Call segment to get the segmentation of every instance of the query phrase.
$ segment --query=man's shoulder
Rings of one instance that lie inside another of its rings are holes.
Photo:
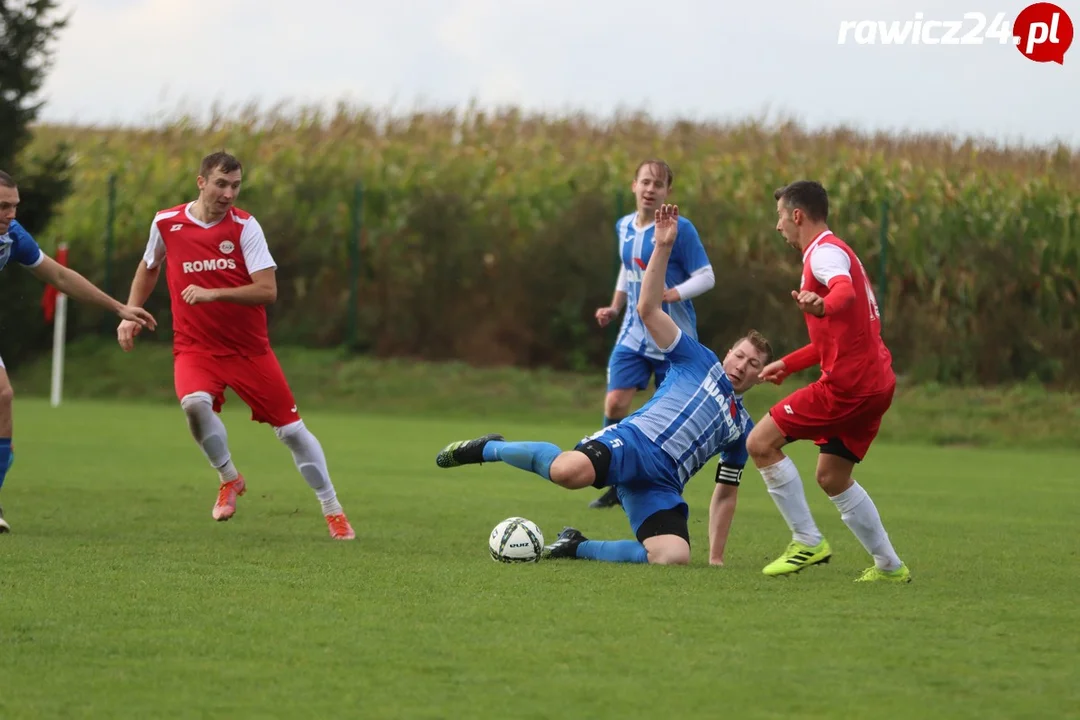
[[[254,218],[253,214],[238,207],[233,206],[230,210],[231,215],[234,220],[243,224]]]
[[[32,236],[18,221],[14,219],[10,221],[8,230],[6,234],[12,241],[27,240],[25,239],[33,240]]]
[[[153,221],[155,224],[163,220],[170,219],[183,213],[188,203],[182,203],[169,208],[159,209],[155,214]]]

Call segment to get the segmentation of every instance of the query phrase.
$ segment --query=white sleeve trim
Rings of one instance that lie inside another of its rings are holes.
[[[617,278],[616,287],[616,292],[626,292],[628,287],[626,267],[621,265],[619,274]]]
[[[664,348],[659,348],[661,352],[666,355],[673,351],[674,349],[679,343],[683,336],[683,332],[681,328],[679,328],[673,341],[668,347]]]
[[[829,243],[820,243],[812,252],[810,262],[812,273],[819,282],[826,285],[836,276],[846,276],[850,278],[850,260],[847,254],[837,246]]]
[[[247,219],[240,237],[240,244],[247,270],[250,275],[260,271],[278,267],[271,254],[263,230],[257,220],[252,216]]]
[[[685,281],[673,288],[678,291],[681,300],[687,300],[696,297],[711,289],[715,286],[715,275],[711,264],[698,269],[691,273],[690,277]]]
[[[166,252],[164,241],[157,224],[158,218],[156,218],[152,224],[146,248],[144,252],[143,259],[149,269],[153,269],[159,265],[165,258]]]

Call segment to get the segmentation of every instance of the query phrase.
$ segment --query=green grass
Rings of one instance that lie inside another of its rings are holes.
[[[811,506],[835,550],[833,563],[787,579],[766,579],[759,570],[786,542],[786,530],[754,470],[747,471],[725,569],[707,566],[705,517],[711,481],[704,473],[691,482],[693,561],[689,568],[657,568],[568,561],[506,567],[487,558],[486,535],[498,521],[517,513],[536,521],[550,538],[568,523],[599,539],[628,536],[623,514],[586,508],[595,491],[572,493],[500,464],[439,471],[433,457],[444,443],[491,430],[568,445],[593,428],[568,415],[563,421],[370,414],[308,410],[306,419],[326,449],[339,493],[359,536],[355,543],[331,542],[313,496],[268,428],[251,423],[240,403],[229,402],[224,413],[235,458],[250,484],[234,520],[218,524],[209,518],[217,479],[190,438],[176,406],[72,401],[55,410],[39,399],[16,400],[16,461],[2,493],[15,533],[0,538],[0,718],[103,717],[621,718],[1080,718],[1076,628],[1080,620],[1076,510],[1080,505],[1080,453],[879,444],[856,476],[873,495],[898,550],[915,574],[911,586],[860,587],[851,582],[869,561],[823,494],[808,486]],[[812,447],[792,453],[811,487]]]
[[[285,347],[276,350],[299,401],[304,407],[405,417],[424,416],[467,420],[495,416],[526,421],[575,422],[584,427],[601,423],[604,373],[579,374],[504,368],[475,368],[462,363],[432,363],[345,355],[336,351]],[[1007,448],[1051,449],[1076,447],[1076,427],[1080,427],[1080,393],[1052,392],[1035,383],[998,388],[964,388],[902,383],[880,432],[882,441]],[[64,397],[134,401],[174,405],[171,349],[161,343],[143,343],[131,354],[120,352],[113,339],[85,339],[67,347]],[[50,356],[11,370],[18,397],[48,397],[50,384]],[[780,387],[765,384],[746,394],[746,405],[756,419],[762,416],[772,404],[799,385],[793,378]],[[648,394],[638,393],[636,406],[643,404]],[[817,377],[812,370],[802,374],[807,381]]]

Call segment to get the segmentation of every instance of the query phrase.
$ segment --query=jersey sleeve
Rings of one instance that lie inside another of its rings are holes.
[[[152,223],[146,248],[144,252],[143,259],[149,269],[154,269],[164,260],[166,253],[164,241],[156,221]]]
[[[659,349],[671,363],[684,365],[692,363],[705,367],[711,367],[715,361],[709,350],[699,342],[683,332],[681,328],[677,332],[675,340],[668,347]]]
[[[840,276],[850,277],[850,260],[847,254],[836,245],[821,243],[812,251],[810,260],[811,270],[815,278],[824,285],[828,286],[829,282],[835,277]]]
[[[30,233],[20,225],[12,223],[9,233],[13,241],[12,258],[18,263],[26,267],[37,267],[44,259],[44,254]]]
[[[689,276],[697,271],[711,266],[696,227],[690,221],[686,220],[680,223],[675,245],[680,263]]]
[[[253,274],[259,271],[278,267],[271,254],[262,228],[253,215],[246,222],[240,238],[240,244],[248,274]]]
[[[752,420],[747,417],[747,424],[743,431],[735,441],[720,452],[716,475],[716,483],[738,486],[741,481],[741,475],[749,459],[746,443],[747,438],[754,424]]]

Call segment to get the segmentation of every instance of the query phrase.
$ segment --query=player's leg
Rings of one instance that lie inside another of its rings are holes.
[[[332,538],[342,540],[354,540],[355,534],[338,499],[330,474],[326,457],[320,442],[308,428],[298,412],[297,404],[278,360],[272,351],[261,356],[231,359],[232,369],[228,383],[251,409],[253,421],[269,424],[277,437],[289,450],[295,465],[301,476],[316,495]]]
[[[2,359],[0,359],[0,489],[2,489],[6,475],[14,460],[12,445],[13,429],[13,389]],[[10,532],[10,526],[4,517],[2,506],[0,506],[0,533]]]
[[[648,358],[621,345],[615,345],[609,358],[607,373],[607,393],[605,397],[603,428],[616,424],[628,415],[636,392],[647,388],[651,373],[651,366]],[[619,505],[618,495],[614,487],[609,487],[601,496],[590,502],[589,507],[597,509],[612,507]]]
[[[792,539],[783,553],[763,569],[764,574],[772,576],[797,572],[810,565],[828,562],[831,556],[831,548],[817,526],[810,511],[802,479],[793,461],[783,451],[783,447],[795,439],[814,437],[817,411],[813,409],[816,404],[814,385],[798,391],[776,404],[762,420],[755,425],[747,439],[747,450],[759,471],[770,495],[792,533]]]
[[[506,441],[501,434],[489,434],[472,440],[452,442],[439,452],[435,462],[441,468],[452,468],[464,465],[503,462],[522,470],[533,473],[549,481],[570,489],[578,489],[592,485],[591,466],[585,456],[575,451],[563,451],[554,443],[535,441]]]
[[[244,494],[246,487],[245,481],[234,465],[228,445],[227,431],[218,414],[224,399],[225,384],[216,362],[212,358],[182,353],[174,357],[174,381],[176,393],[184,413],[191,434],[211,466],[218,472],[219,478],[218,494],[212,510],[212,517],[219,521],[226,521],[235,514],[237,497]]]
[[[552,559],[564,558],[585,559],[607,562],[664,565],[687,565],[690,560],[690,549],[687,505],[674,489],[651,486],[619,486],[618,490],[637,540],[592,540],[573,527],[564,528],[555,541],[545,548],[545,557]]]

